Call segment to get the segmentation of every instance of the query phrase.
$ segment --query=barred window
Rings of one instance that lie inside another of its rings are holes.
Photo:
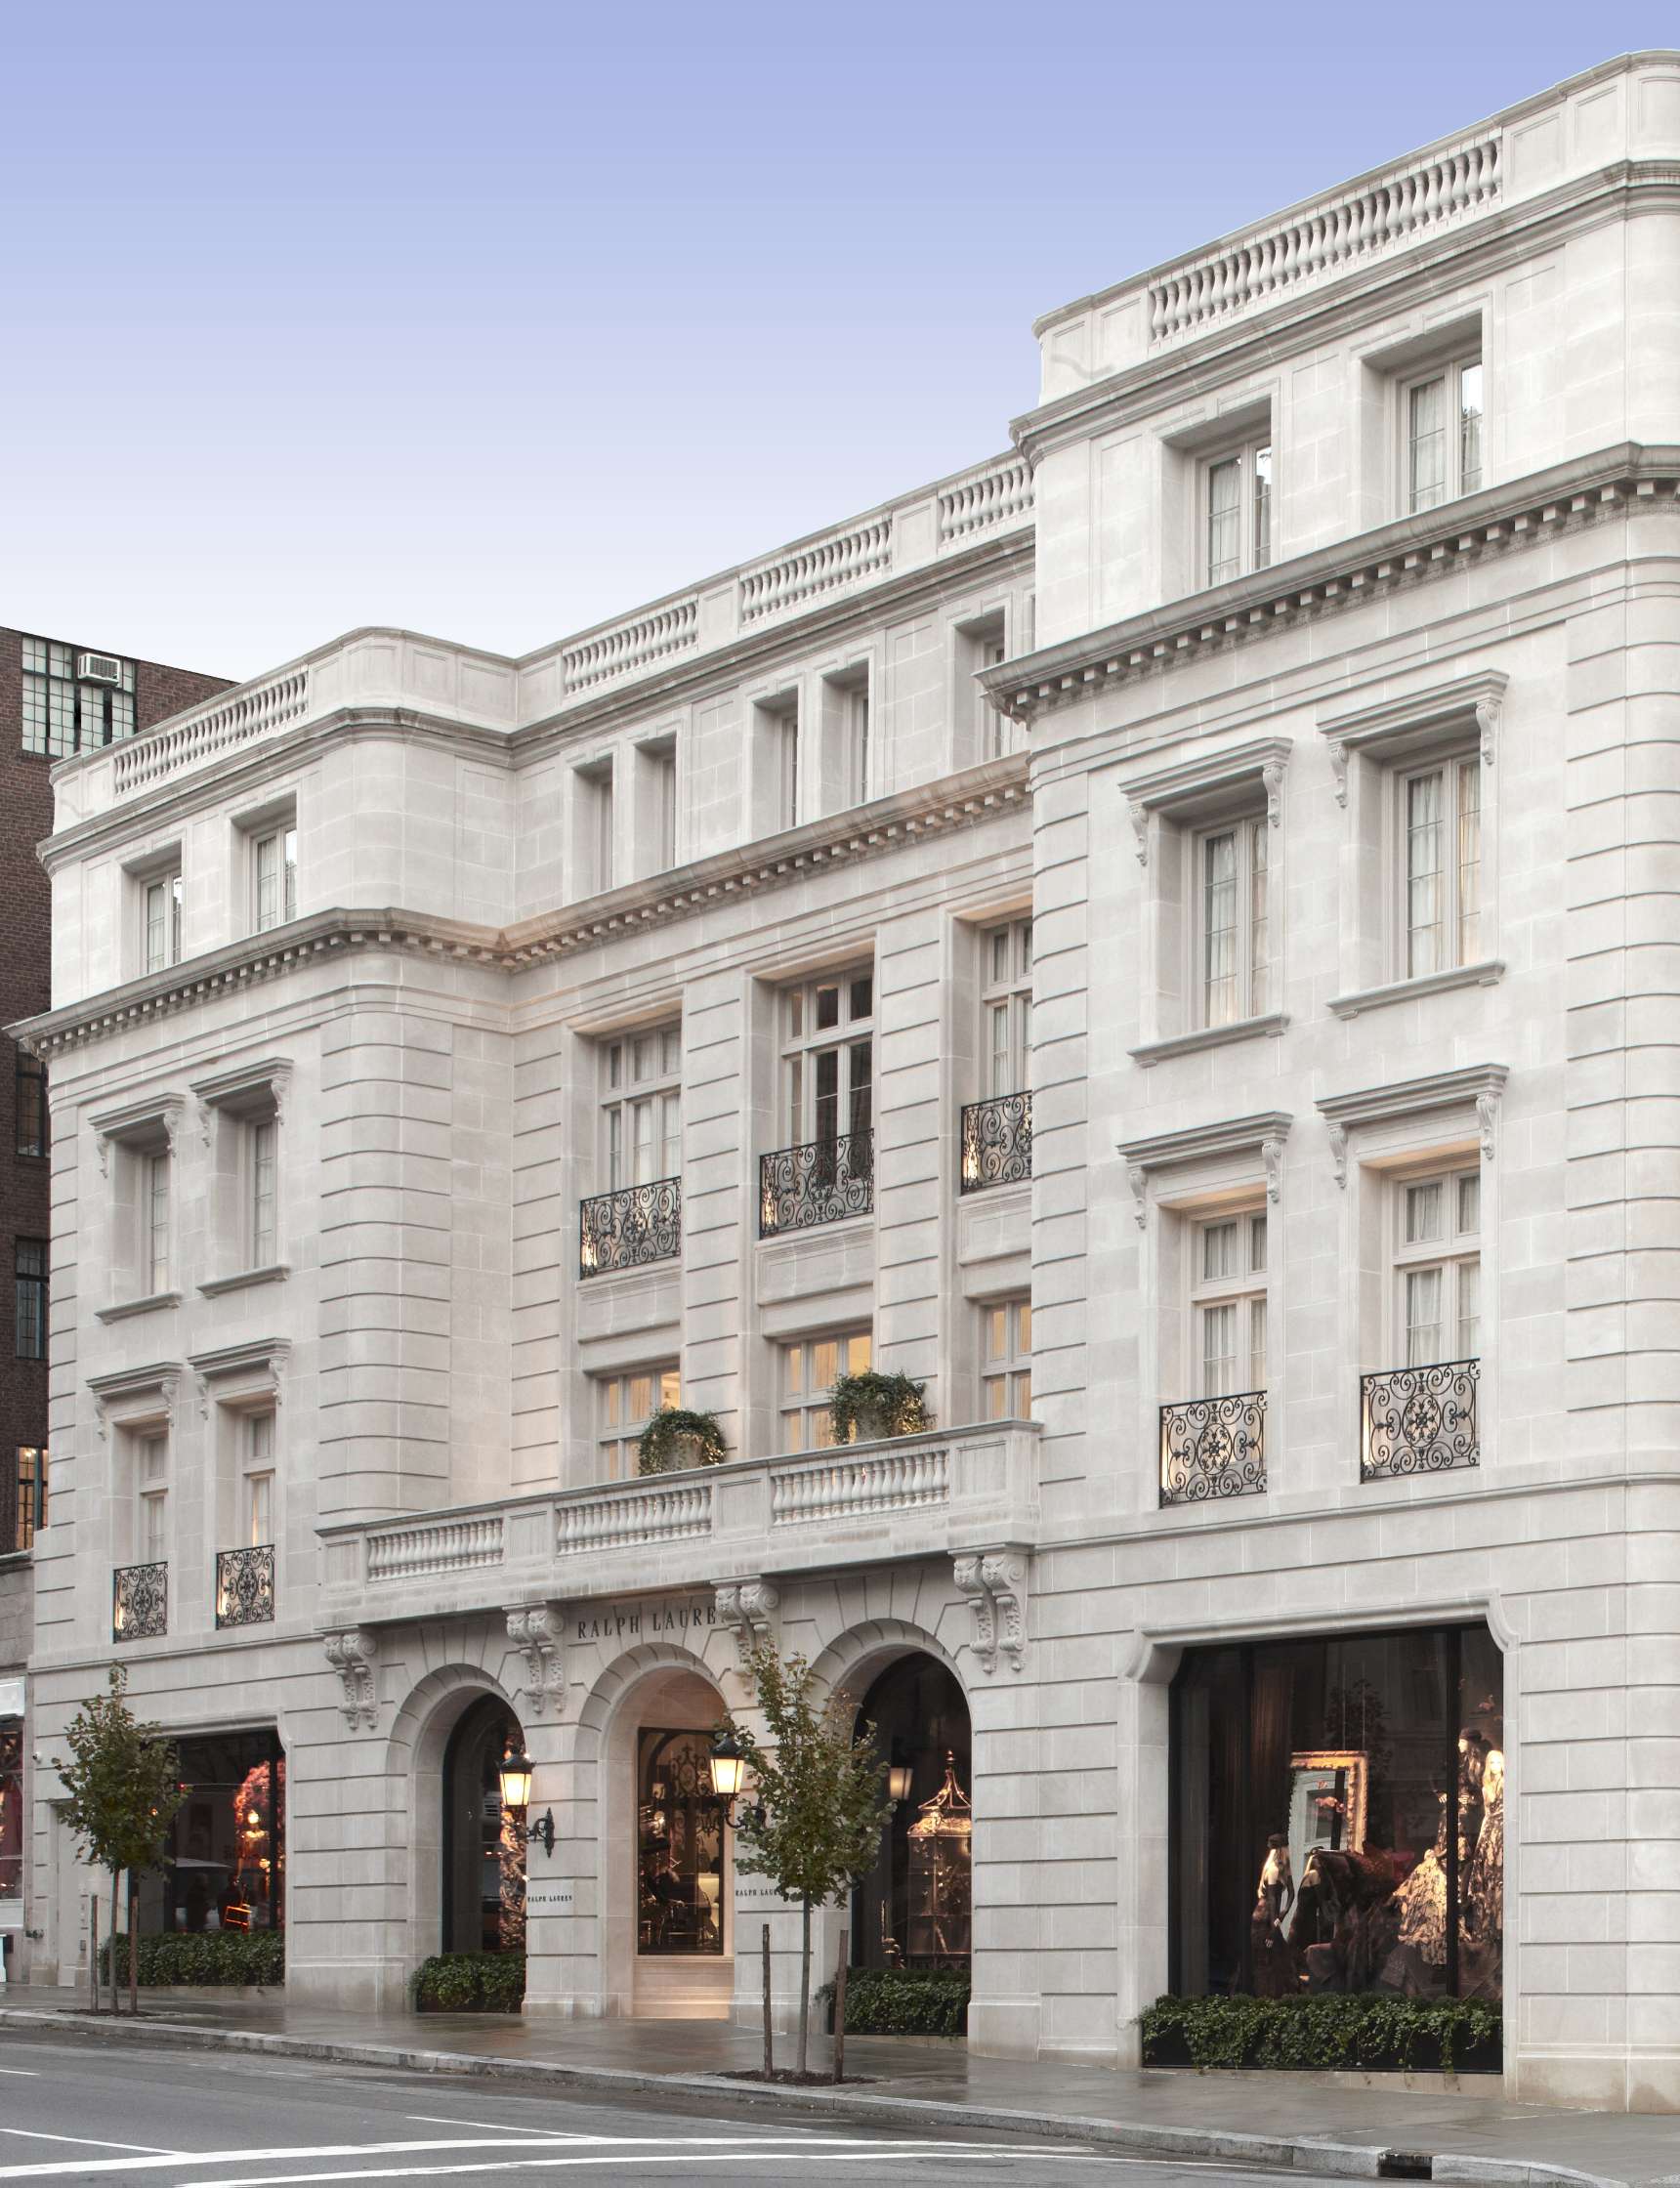
[[[135,735],[135,667],[132,661],[114,660],[115,682],[77,675],[78,668],[95,658],[67,646],[38,638],[22,638],[22,750],[57,758],[101,748]]]

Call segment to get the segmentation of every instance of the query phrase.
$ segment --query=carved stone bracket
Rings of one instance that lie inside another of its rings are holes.
[[[1345,808],[1348,802],[1349,754],[1346,742],[1338,737],[1329,741],[1328,749],[1333,780],[1333,793],[1337,806]]]
[[[1346,1127],[1337,1121],[1330,1120],[1326,1128],[1337,1187],[1346,1190],[1348,1165],[1348,1133]]]
[[[716,1608],[719,1619],[735,1630],[738,1651],[743,1662],[757,1644],[772,1638],[773,1620],[779,1605],[779,1592],[773,1583],[760,1578],[721,1583],[716,1587]]]
[[[1491,693],[1478,700],[1475,709],[1475,717],[1479,733],[1481,761],[1487,767],[1491,768],[1494,763],[1497,733],[1501,715],[1501,695],[1497,693]]]
[[[507,1610],[506,1619],[509,1641],[524,1656],[526,1676],[521,1690],[529,1715],[540,1719],[553,1706],[558,1713],[565,1710],[565,1661],[562,1640],[562,1621],[559,1606],[544,1603]]]
[[[1261,1151],[1267,1183],[1267,1194],[1269,1201],[1278,1202],[1281,1195],[1284,1142],[1282,1136],[1271,1136],[1262,1141]]]
[[[1476,1102],[1481,1153],[1484,1159],[1490,1163],[1493,1160],[1495,1152],[1495,1129],[1500,1098],[1496,1091],[1490,1089],[1477,1094]]]
[[[1027,1637],[1028,1573],[1027,1552],[1007,1545],[994,1550],[958,1553],[953,1556],[953,1583],[969,1603],[973,1624],[973,1648],[981,1669],[988,1676],[995,1672],[1000,1654],[1017,1674],[1023,1669]]]
[[[1149,1205],[1148,1197],[1148,1174],[1142,1164],[1128,1164],[1126,1173],[1128,1185],[1134,1199],[1135,1220],[1140,1230],[1147,1230]]]
[[[1127,798],[1126,805],[1128,818],[1134,834],[1136,854],[1140,865],[1147,865],[1149,843],[1149,813],[1147,807],[1139,800]]]
[[[323,1647],[328,1662],[338,1673],[344,1695],[340,1704],[347,1726],[354,1731],[364,1719],[369,1729],[376,1727],[378,1705],[375,1667],[379,1651],[378,1635],[366,1629],[352,1629],[324,1636]]]

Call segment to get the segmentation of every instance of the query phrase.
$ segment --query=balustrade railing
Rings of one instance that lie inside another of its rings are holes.
[[[698,597],[691,597],[636,617],[567,649],[562,655],[564,687],[567,696],[575,695],[618,676],[646,668],[696,646],[698,635]]]
[[[964,1107],[961,1113],[961,1153],[960,1191],[964,1196],[993,1187],[1031,1180],[1031,1094],[1027,1092],[995,1097]]]
[[[772,1526],[777,1527],[831,1520],[947,1502],[950,1494],[950,1454],[945,1445],[924,1445],[905,1450],[883,1450],[851,1457],[838,1451],[819,1458],[793,1463],[772,1462]]]
[[[831,1138],[772,1153],[761,1157],[759,1236],[763,1240],[865,1214],[873,1210],[873,1130]]]
[[[891,570],[894,524],[890,513],[781,555],[769,563],[742,572],[739,583],[739,615],[744,625],[802,605],[854,582]]]
[[[939,528],[942,547],[952,547],[1007,522],[1030,513],[1033,507],[1033,484],[1030,470],[1024,458],[989,469],[941,489],[939,496]]]
[[[367,1578],[371,1581],[385,1581],[498,1564],[503,1561],[503,1520],[501,1514],[481,1514],[372,1534],[367,1538]]]
[[[259,1545],[217,1553],[215,1621],[219,1629],[273,1622],[275,1617],[275,1551],[273,1545]]]
[[[1208,1501],[1240,1494],[1263,1493],[1266,1488],[1264,1438],[1266,1395],[1264,1391],[1206,1398],[1160,1408],[1160,1505]]]
[[[579,1274],[582,1279],[641,1267],[680,1255],[682,1237],[682,1189],[680,1179],[671,1179],[625,1187],[581,1201]]]
[[[647,1543],[710,1535],[712,1527],[712,1488],[710,1482],[604,1494],[559,1504],[556,1513],[556,1549],[561,1555],[626,1544]]]
[[[303,717],[308,705],[309,668],[302,664],[260,683],[234,691],[185,715],[174,724],[136,738],[117,749],[114,762],[114,791],[121,796],[256,737],[267,736]]]
[[[167,1633],[167,1563],[160,1561],[114,1570],[113,1577],[112,1639],[117,1642],[159,1637]]]
[[[1477,1408],[1478,1359],[1386,1370],[1362,1377],[1361,1479],[1366,1482],[1479,1465]]]

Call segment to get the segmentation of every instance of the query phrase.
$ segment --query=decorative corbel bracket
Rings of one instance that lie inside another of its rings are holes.
[[[174,1425],[181,1373],[179,1364],[169,1363],[114,1371],[89,1378],[88,1387],[94,1398],[97,1433],[106,1441],[113,1416],[120,1425],[162,1419],[171,1429]]]
[[[1500,721],[1502,699],[1501,693],[1494,691],[1480,698],[1475,707],[1475,717],[1479,733],[1481,761],[1485,767],[1491,768],[1494,764],[1497,733]]]
[[[369,1730],[376,1727],[378,1703],[375,1668],[379,1651],[378,1634],[366,1629],[351,1629],[326,1635],[323,1644],[327,1662],[338,1673],[342,1690],[341,1709],[348,1727],[354,1731],[364,1719]]]
[[[1140,1231],[1148,1228],[1148,1172],[1142,1164],[1132,1163],[1127,1165],[1126,1173],[1128,1185],[1134,1199],[1135,1220]]]
[[[1332,773],[1333,793],[1336,804],[1342,808],[1347,808],[1349,792],[1349,754],[1346,742],[1340,738],[1332,738],[1327,746]]]
[[[1139,864],[1147,867],[1149,841],[1149,811],[1142,801],[1129,797],[1126,801],[1127,814],[1134,836],[1136,855]]]
[[[1027,1637],[1028,1582],[1028,1553],[1019,1546],[1005,1545],[993,1550],[953,1554],[953,1581],[969,1604],[973,1622],[973,1651],[984,1674],[994,1675],[1000,1655],[1017,1674],[1023,1669]]]
[[[734,1628],[739,1655],[744,1663],[756,1646],[773,1638],[773,1622],[779,1606],[779,1592],[772,1582],[757,1578],[718,1584],[715,1591],[716,1612],[720,1620]]]
[[[559,1606],[546,1603],[508,1609],[506,1616],[509,1642],[523,1655],[526,1670],[522,1692],[531,1716],[543,1717],[552,1705],[559,1713],[565,1710],[565,1660],[562,1642],[562,1620]]]
[[[1284,1143],[1282,1135],[1274,1135],[1262,1140],[1261,1153],[1267,1183],[1267,1198],[1272,1202],[1277,1203],[1281,1197]]]
[[[1348,1129],[1338,1121],[1330,1120],[1325,1127],[1334,1170],[1335,1181],[1339,1189],[1346,1190],[1348,1167]]]

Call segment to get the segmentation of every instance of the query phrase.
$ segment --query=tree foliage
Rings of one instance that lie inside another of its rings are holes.
[[[854,1702],[839,1689],[825,1694],[810,1663],[799,1654],[783,1659],[769,1643],[759,1643],[748,1657],[747,1667],[767,1736],[764,1743],[732,1716],[725,1721],[738,1742],[756,1789],[757,1806],[745,1808],[739,1820],[738,1869],[767,1875],[783,1897],[801,1904],[802,1951],[798,2072],[805,2073],[810,2001],[811,1911],[840,1899],[874,1863],[889,1806],[885,1791],[886,1766],[876,1750],[872,1726],[857,1727]]]

